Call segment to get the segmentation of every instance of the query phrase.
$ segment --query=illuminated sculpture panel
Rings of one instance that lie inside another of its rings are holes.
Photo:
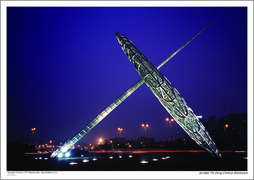
[[[143,81],[152,75],[147,74],[147,78],[146,75],[137,82],[130,88],[119,97],[104,110],[85,126],[69,140],[63,144],[63,146],[59,148],[51,154],[51,158],[58,157],[62,157],[64,152],[65,154],[68,150],[100,122],[111,112],[118,106],[137,89],[146,81]],[[164,77],[165,76],[160,76],[162,77],[156,79],[163,81],[163,82],[159,82],[160,86],[157,85],[155,81],[150,78],[150,82],[148,83],[150,87],[157,86],[159,91],[156,92],[160,98],[160,96],[164,97],[165,101],[166,102],[171,100],[171,102],[173,98],[179,99],[180,96],[175,96],[172,93],[169,97],[165,90],[169,87],[175,91],[177,92],[169,82],[162,83],[164,82]],[[215,20],[208,25],[193,37],[181,47],[176,51],[172,54],[158,66],[157,67],[157,71],[180,51],[203,31],[215,21]],[[183,114],[181,115],[182,112],[187,113],[187,110],[181,110],[182,107],[186,108],[185,107],[183,103],[185,103],[184,99],[182,103],[180,102],[182,101],[175,101],[179,103],[171,106],[174,107],[175,113],[179,114],[179,118],[182,117],[186,117]],[[125,45],[123,41],[119,40],[119,38],[121,34],[120,33],[116,33],[117,38],[119,43],[121,43],[125,50],[127,50],[125,46],[131,43],[129,43],[130,41],[125,37],[127,44]],[[152,64],[153,68],[149,67],[149,64],[144,63],[144,67],[140,66],[142,68],[146,67],[146,68],[150,69],[151,73],[154,66]],[[137,55],[137,57],[141,56],[145,57],[138,49],[133,46],[134,51],[135,53],[137,49],[140,53],[135,55]],[[129,49],[127,54],[130,56],[131,55],[130,51],[132,50],[130,49]],[[158,77],[156,73],[152,73],[154,77]],[[170,89],[168,92],[170,95]],[[198,127],[203,127],[202,125]],[[190,130],[189,130],[190,133],[192,131]],[[203,142],[201,141],[196,141],[199,142]],[[146,73],[149,71],[145,71]],[[184,122],[184,118],[182,118],[183,120]],[[220,154],[216,155],[220,156]],[[193,116],[195,116],[194,113]],[[188,121],[185,122],[188,123]],[[147,82],[149,81],[148,79]],[[187,126],[188,127],[191,125]]]
[[[186,102],[180,94],[168,80],[150,61],[128,38],[116,31],[116,36],[119,44],[126,55],[137,71],[144,80],[146,84],[164,107],[175,120],[194,141],[200,146],[212,154],[221,157],[221,155],[218,150],[215,144],[211,138],[203,125],[196,116],[191,108],[187,106]]]

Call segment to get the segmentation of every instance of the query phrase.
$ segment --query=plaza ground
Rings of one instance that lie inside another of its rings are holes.
[[[74,155],[68,158],[54,159],[50,158],[50,154],[42,154],[38,153],[30,154],[21,154],[17,155],[13,154],[7,156],[7,171],[248,171],[247,163],[248,159],[247,155],[247,151],[225,151],[221,152],[223,159],[215,158],[206,152],[200,151],[172,151],[168,152],[158,151],[146,152],[140,151],[139,153],[128,151],[127,152],[121,151],[107,151],[105,152],[88,152]]]

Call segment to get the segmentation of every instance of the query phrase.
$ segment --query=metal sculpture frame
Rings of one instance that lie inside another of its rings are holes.
[[[151,62],[127,37],[120,33],[116,31],[116,36],[119,44],[124,52],[139,74],[146,84],[157,98],[163,106],[174,119],[191,138],[200,146],[210,153],[215,155],[221,158],[221,155],[218,150],[215,144],[211,138],[208,132],[190,107],[187,104],[184,99],[172,84],[168,80]]]
[[[51,154],[51,158],[57,157],[58,155],[62,156],[62,152],[63,153],[67,152],[69,148],[70,148],[76,143],[84,136],[101,121],[111,112],[118,106],[128,97],[145,82],[145,78],[142,78],[137,82],[130,88],[112,103],[104,110],[91,121],[85,126],[77,133],[70,139],[66,142],[65,142],[63,146],[59,148]],[[176,51],[172,54],[158,66],[157,65],[157,70],[159,69],[172,58],[188,44],[195,38],[203,31],[215,21],[215,20],[212,22],[203,29],[193,37],[181,47]],[[120,35],[120,33],[116,33],[117,38],[118,40],[118,35]]]

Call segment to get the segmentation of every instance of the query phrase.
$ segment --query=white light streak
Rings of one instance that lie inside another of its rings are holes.
[[[71,165],[79,164],[77,162],[70,162],[70,166]]]
[[[148,161],[142,161],[139,163],[144,164],[148,163]]]

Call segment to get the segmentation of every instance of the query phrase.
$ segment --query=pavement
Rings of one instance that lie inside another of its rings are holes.
[[[141,152],[107,151],[103,152],[99,151],[97,152],[79,153],[66,158],[50,158],[50,154],[44,153],[21,154],[19,155],[12,154],[7,156],[7,171],[247,171],[248,169],[247,163],[248,159],[246,151],[227,151],[221,152],[223,158],[221,159],[212,157],[210,154],[202,151],[194,151],[190,152],[186,151],[155,151],[147,152],[139,151]]]

